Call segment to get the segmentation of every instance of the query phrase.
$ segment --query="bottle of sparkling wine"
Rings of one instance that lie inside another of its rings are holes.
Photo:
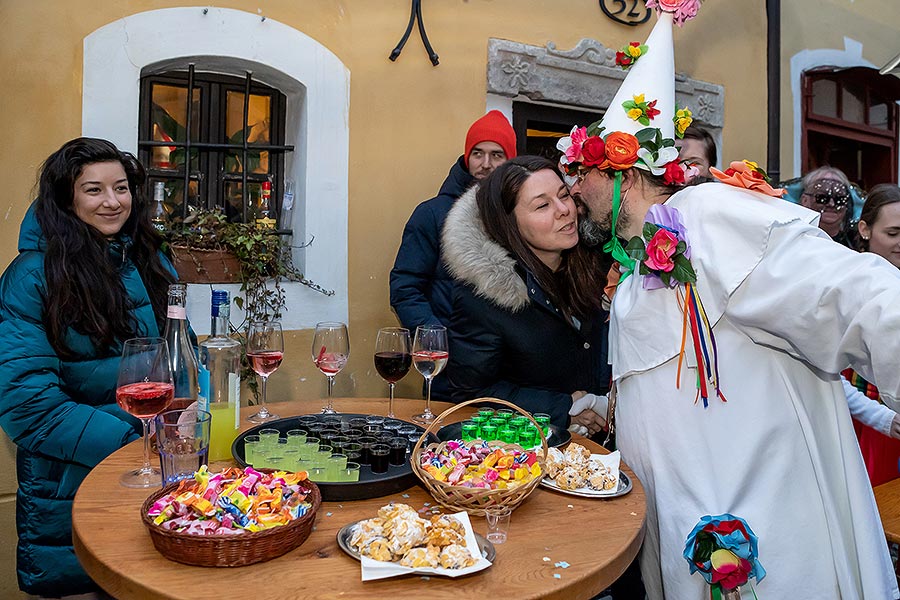
[[[151,211],[151,220],[153,227],[162,233],[166,231],[169,212],[169,208],[165,203],[165,184],[162,180],[154,183],[154,192],[153,205]]]
[[[239,432],[240,420],[240,343],[228,336],[230,315],[229,294],[226,290],[213,290],[212,295],[211,320],[211,332],[209,337],[200,344],[199,395],[199,403],[201,408],[210,412],[212,416],[209,455],[209,461],[227,460],[231,458],[231,444]]]
[[[189,336],[186,314],[186,296],[187,286],[183,284],[171,284],[168,289],[168,304],[165,337],[169,349],[170,365],[174,386],[174,400],[169,408],[176,409],[191,407],[198,401],[198,361]]]

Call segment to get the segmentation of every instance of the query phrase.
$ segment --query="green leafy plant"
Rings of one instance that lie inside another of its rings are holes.
[[[245,320],[238,327],[232,326],[236,333],[245,340],[251,321],[281,319],[286,302],[282,281],[297,282],[327,296],[333,296],[335,291],[326,289],[305,277],[293,264],[291,248],[274,230],[258,226],[254,223],[231,223],[220,209],[196,211],[186,218],[175,223],[165,234],[168,246],[186,247],[188,255],[193,257],[190,250],[216,250],[228,252],[236,258],[240,266],[241,295],[234,297],[234,304],[245,312]],[[257,380],[242,350],[242,380],[246,381],[254,396],[258,399]]]

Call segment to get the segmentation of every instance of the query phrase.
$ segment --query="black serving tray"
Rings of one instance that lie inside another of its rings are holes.
[[[408,461],[401,466],[391,465],[386,473],[374,474],[368,465],[361,465],[359,482],[315,482],[321,492],[324,501],[344,501],[359,500],[386,496],[406,490],[419,482]],[[244,438],[249,435],[257,435],[261,429],[277,429],[284,435],[291,430],[299,427],[299,417],[306,415],[300,415],[267,422],[255,426],[241,433],[234,441],[232,447],[232,455],[237,463],[244,467],[248,466],[244,452]],[[339,413],[331,415],[317,414],[312,415],[320,418],[336,416],[344,420],[368,416],[364,414]],[[406,424],[415,426],[420,434],[424,434],[425,428],[417,424],[397,419]],[[428,442],[438,442],[432,433]]]
[[[551,424],[550,426],[551,434],[547,440],[549,447],[559,447],[571,441],[571,434],[567,429],[563,429]],[[456,422],[441,427],[437,432],[438,439],[442,442],[450,440],[457,440],[461,439],[461,422]]]

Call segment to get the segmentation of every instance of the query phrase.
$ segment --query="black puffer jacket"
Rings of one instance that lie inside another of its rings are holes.
[[[611,373],[607,360],[608,328],[606,311],[601,311],[578,327],[567,321],[551,303],[532,275],[510,254],[487,236],[480,221],[473,188],[459,199],[447,217],[442,239],[443,257],[451,274],[461,285],[454,286],[453,311],[450,323],[450,364],[447,369],[453,401],[458,402],[484,396],[505,399],[528,411],[549,413],[555,426],[568,427],[573,392],[582,390],[602,395],[608,391]]]

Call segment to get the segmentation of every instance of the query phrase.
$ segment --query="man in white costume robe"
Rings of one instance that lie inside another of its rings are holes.
[[[900,389],[900,278],[898,270],[877,255],[856,253],[833,242],[815,226],[817,214],[777,198],[723,183],[708,183],[672,193],[670,169],[678,167],[674,141],[674,58],[672,54],[672,13],[662,12],[645,46],[650,50],[636,60],[599,126],[573,132],[558,145],[573,194],[586,205],[593,228],[626,240],[641,234],[647,212],[653,204],[665,204],[680,211],[699,294],[716,340],[719,379],[726,403],[710,393],[708,409],[696,401],[697,363],[689,333],[680,387],[675,386],[684,317],[676,288],[644,289],[638,269],[620,283],[611,303],[610,358],[619,393],[616,411],[617,439],[623,457],[645,486],[648,508],[641,569],[650,599],[699,600],[709,597],[709,586],[700,574],[692,574],[683,555],[686,537],[703,516],[728,513],[744,519],[759,538],[759,560],[767,574],[761,582],[752,582],[760,599],[877,600],[900,598],[877,509],[851,422],[838,372],[850,365],[878,388],[884,399],[896,407]],[[648,101],[642,116],[666,143],[650,145],[633,107]],[[631,261],[623,249],[608,247],[623,265]]]

